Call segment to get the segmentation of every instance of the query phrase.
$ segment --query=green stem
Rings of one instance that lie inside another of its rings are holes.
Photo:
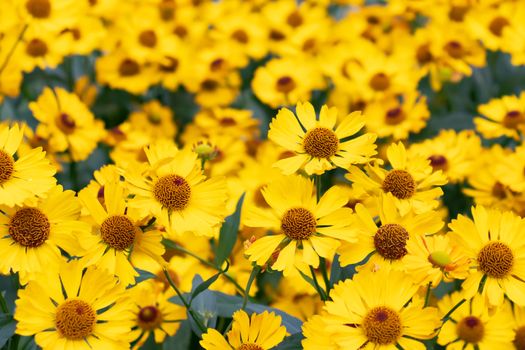
[[[0,292],[0,307],[3,313],[6,314],[10,314],[9,310],[7,306],[7,304],[3,296],[1,290]]]
[[[443,316],[442,320],[443,324],[448,320],[452,313],[462,305],[466,300],[467,299],[463,299],[459,301],[454,307],[449,310],[445,316]]]
[[[194,320],[201,331],[201,332],[205,333],[206,332],[206,328],[202,322],[199,316],[195,314],[195,313],[191,308],[187,301],[185,299],[182,294],[173,281],[167,269],[164,269],[164,273],[170,286],[174,289],[178,296],[179,297],[191,316]]]
[[[329,295],[331,287],[327,271],[326,260],[325,258],[320,258],[320,268],[323,278],[325,285],[326,295]]]
[[[258,274],[261,270],[261,267],[255,265],[253,268],[246,286],[243,301],[242,308],[240,309],[244,310],[246,307],[248,301],[249,295],[250,290],[253,283],[253,282]]]
[[[314,175],[314,183],[316,187],[316,191],[317,201],[319,201],[322,195],[322,175]]]
[[[427,307],[429,302],[429,299],[432,287],[432,282],[428,282],[430,283],[428,284],[425,298],[424,307]]]
[[[203,264],[216,270],[219,272],[223,270],[219,267],[212,263],[202,258],[190,251],[170,241],[168,247],[188,255],[196,259]],[[241,287],[238,283],[229,273],[225,272],[223,274],[236,288],[238,292],[244,296],[244,288]]]
[[[79,188],[78,178],[77,163],[71,159],[70,166],[70,170],[69,174],[72,186],[72,188],[76,191],[77,191],[81,188]]]
[[[16,41],[6,56],[6,58],[1,67],[0,68],[0,74],[1,74],[8,64],[15,50],[18,45],[22,40],[25,33],[28,27],[28,24],[26,24],[23,28]]]
[[[315,287],[315,288],[323,301],[326,301],[327,299],[326,293],[323,290],[320,286],[317,279],[314,268],[311,266],[310,265],[310,270],[312,275],[312,279],[314,283]]]

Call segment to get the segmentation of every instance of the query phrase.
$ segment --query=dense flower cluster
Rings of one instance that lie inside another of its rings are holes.
[[[329,350],[510,349],[525,350],[525,97],[525,29],[525,2],[517,0],[304,0],[7,0],[0,4],[0,349],[137,349],[178,348],[214,350],[324,349]]]

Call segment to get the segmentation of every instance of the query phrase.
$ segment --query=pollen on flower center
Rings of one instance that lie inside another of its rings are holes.
[[[139,35],[139,40],[140,44],[146,47],[151,48],[156,46],[157,42],[157,37],[156,33],[152,30],[144,30],[146,31],[142,31]]]
[[[250,343],[243,343],[245,344],[241,344],[236,350],[264,350],[262,347],[256,344]]]
[[[281,228],[284,234],[291,239],[296,240],[301,240],[308,239],[316,230],[317,223],[315,218],[313,214],[308,210],[304,208],[292,208],[287,210],[283,216],[281,222]]]
[[[12,157],[4,151],[0,150],[0,185],[7,181],[12,177],[14,170],[14,161]]]
[[[516,330],[515,337],[513,342],[517,350],[525,350],[525,326],[522,326]]]
[[[111,247],[117,250],[123,250],[129,247],[134,242],[136,229],[134,225],[129,218],[123,215],[115,215],[107,218],[103,222],[100,229],[101,235],[104,242]]]
[[[376,250],[383,258],[391,260],[398,260],[405,256],[407,253],[406,245],[409,238],[409,234],[404,227],[398,224],[384,224],[379,228],[374,236],[374,245]]]
[[[164,176],[158,179],[153,188],[153,192],[155,199],[161,203],[165,207],[171,210],[183,210],[188,205],[191,195],[191,188],[187,181],[183,177],[173,174]]]
[[[303,146],[306,152],[310,155],[317,158],[329,158],[335,155],[338,149],[339,145],[339,140],[335,133],[331,130],[323,127],[316,127],[307,132],[307,133],[303,140]]]
[[[33,17],[38,18],[47,18],[50,16],[51,10],[51,4],[49,0],[28,0],[26,3],[26,8],[27,10]]]
[[[141,328],[147,330],[155,329],[161,324],[163,319],[161,311],[155,306],[147,306],[142,308],[141,308],[138,314],[138,323]]]
[[[96,321],[96,312],[89,304],[81,300],[67,300],[57,308],[55,322],[56,327],[60,334],[66,338],[72,340],[80,340],[92,334]]]
[[[139,64],[135,61],[131,59],[125,59],[120,63],[119,70],[119,74],[124,77],[134,76],[135,75],[139,74],[140,70],[140,68]]]
[[[50,232],[50,223],[46,215],[36,208],[22,208],[15,213],[11,219],[9,225],[9,233],[14,241],[23,246],[33,248],[41,246],[49,238]]]
[[[512,251],[509,246],[501,242],[490,242],[483,247],[480,251],[477,258],[480,270],[489,277],[496,278],[504,278],[511,270],[514,263],[514,256]]]
[[[292,91],[296,86],[295,82],[293,78],[289,76],[284,76],[280,78],[279,78],[276,83],[276,87],[277,91],[284,93],[288,93]]]
[[[397,312],[387,307],[379,306],[381,307],[376,307],[370,310],[363,320],[362,327],[369,342],[382,345],[394,344],[402,334],[402,325],[401,320]]]
[[[457,333],[460,339],[464,340],[465,342],[472,343],[477,343],[483,339],[484,333],[484,326],[480,319],[474,316],[467,316],[457,323]]]
[[[73,133],[76,127],[76,123],[75,121],[69,114],[65,113],[61,113],[57,118],[56,121],[57,125],[60,130],[66,134],[70,134]]]
[[[382,183],[382,187],[385,192],[390,192],[396,197],[400,199],[407,199],[413,196],[416,188],[416,184],[411,174],[404,170],[400,170],[394,169],[389,172],[386,176]]]

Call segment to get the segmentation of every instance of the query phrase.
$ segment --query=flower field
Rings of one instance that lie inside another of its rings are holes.
[[[525,79],[525,1],[512,0],[0,0],[0,350],[111,350],[128,349],[161,350],[525,350]]]

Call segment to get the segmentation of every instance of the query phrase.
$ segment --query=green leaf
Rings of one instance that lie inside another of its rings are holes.
[[[11,338],[15,331],[16,327],[16,322],[11,315],[1,314],[0,315],[0,348],[5,345],[6,342]]]
[[[192,332],[190,322],[187,320],[181,323],[180,327],[175,335],[171,337],[167,337],[163,343],[163,350],[185,350],[190,349],[190,345]]]
[[[200,283],[191,293],[190,306],[195,298],[201,293],[208,289],[218,278],[219,276],[227,271],[229,267],[229,263],[228,263],[225,269],[220,271],[205,281]],[[196,281],[194,278],[194,282]]]
[[[241,212],[245,194],[243,194],[240,198],[237,204],[235,212],[231,215],[227,217],[221,228],[217,250],[215,258],[215,264],[220,267],[229,256],[231,253],[237,240],[240,221]]]
[[[34,340],[34,336],[20,336],[20,338],[18,344],[17,350],[35,350],[39,349]]]
[[[150,279],[154,279],[158,276],[148,271],[138,269],[134,269],[139,273],[139,277],[136,278],[136,283],[140,283],[141,282]]]
[[[273,348],[273,350],[293,350],[302,349],[301,341],[304,339],[303,333],[300,332],[293,334],[290,336],[285,338],[283,342],[280,343],[280,344]]]
[[[209,289],[203,289],[201,292],[197,293],[191,301],[192,302],[191,309],[197,317],[201,320],[205,327],[210,328],[215,328],[218,314],[215,296]],[[197,324],[189,313],[187,317],[194,333],[200,337],[202,333]],[[194,294],[198,287],[204,283],[200,275],[197,274],[193,279],[192,284],[192,295]]]
[[[351,279],[355,273],[355,265],[349,265],[342,268],[339,261],[339,255],[336,255],[332,263],[330,277],[330,285],[332,286],[338,282],[347,279]]]

